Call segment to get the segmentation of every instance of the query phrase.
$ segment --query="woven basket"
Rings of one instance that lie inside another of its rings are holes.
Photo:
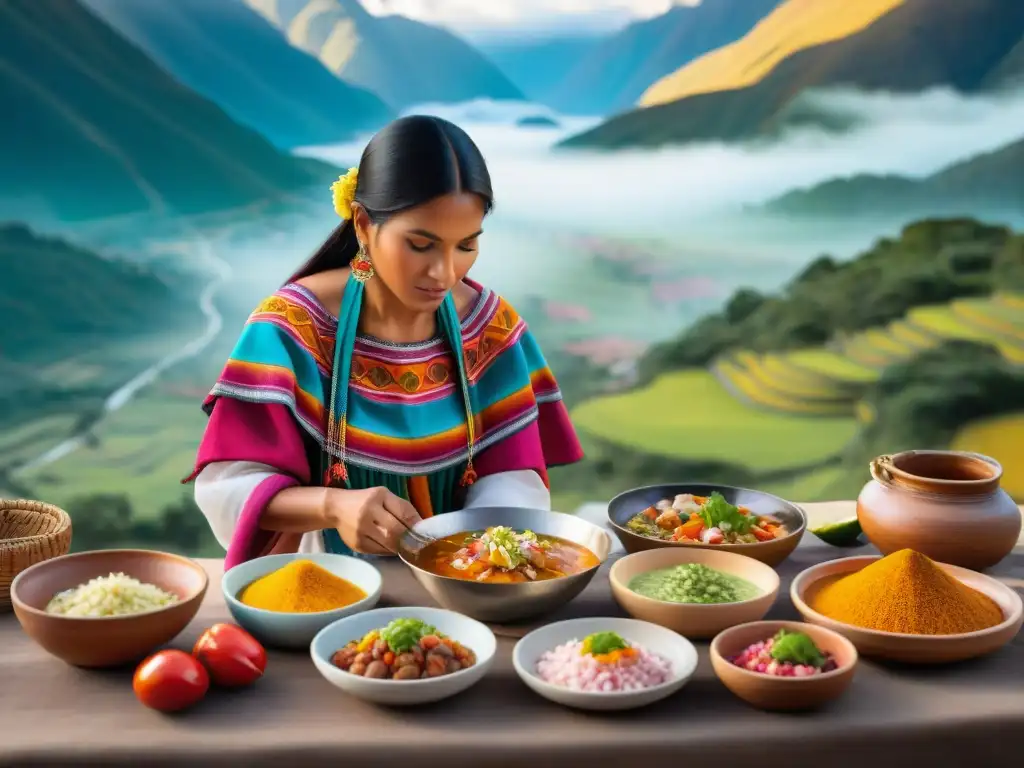
[[[10,587],[13,579],[23,570],[36,563],[66,554],[70,548],[72,532],[71,518],[64,510],[46,503],[27,500],[0,500],[0,612],[11,610]]]

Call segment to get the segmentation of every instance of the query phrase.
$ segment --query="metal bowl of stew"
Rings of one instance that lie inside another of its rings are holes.
[[[613,498],[608,507],[608,521],[628,553],[666,547],[704,547],[746,555],[772,566],[778,565],[794,551],[804,534],[807,523],[806,514],[798,505],[766,492],[723,485],[703,483],[656,484],[629,490]],[[636,514],[664,499],[671,499],[680,494],[708,497],[718,492],[732,505],[746,507],[754,514],[771,516],[783,523],[787,532],[785,536],[764,542],[707,544],[695,542],[679,542],[644,536],[625,527]]]
[[[608,557],[612,544],[611,536],[602,528],[572,515],[536,509],[508,507],[482,507],[439,515],[419,522],[400,539],[398,555],[409,566],[417,580],[441,606],[481,621],[508,622],[545,614],[563,606],[582,592]],[[593,567],[560,577],[519,583],[488,583],[437,574],[431,567],[431,549],[416,534],[438,540],[482,531],[495,526],[508,526],[518,531],[531,530],[539,536],[554,537],[589,550],[598,560]]]

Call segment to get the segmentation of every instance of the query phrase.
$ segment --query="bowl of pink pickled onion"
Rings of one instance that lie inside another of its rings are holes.
[[[639,708],[663,699],[679,691],[694,674],[698,661],[696,649],[690,641],[670,630],[644,621],[618,618],[586,618],[558,622],[541,627],[522,638],[513,649],[513,665],[520,679],[536,693],[556,703],[579,709],[608,711]]]

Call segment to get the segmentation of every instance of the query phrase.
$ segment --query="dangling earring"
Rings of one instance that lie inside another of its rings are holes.
[[[369,280],[374,276],[375,272],[373,265],[369,258],[364,246],[360,241],[358,252],[351,262],[352,276],[362,284]]]

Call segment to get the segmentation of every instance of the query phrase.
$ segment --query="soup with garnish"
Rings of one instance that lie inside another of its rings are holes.
[[[599,565],[600,559],[587,548],[561,538],[537,534],[528,530],[520,531],[504,526],[495,526],[482,531],[464,532],[440,539],[421,549],[415,563],[424,570],[446,577],[490,583],[518,583],[559,578],[583,572]]]
[[[782,521],[770,516],[755,514],[748,508],[730,504],[720,493],[714,492],[708,498],[689,494],[678,494],[672,499],[664,499],[649,507],[634,514],[625,524],[626,529],[644,537],[679,543],[728,544],[754,544],[788,536],[790,532]]]

